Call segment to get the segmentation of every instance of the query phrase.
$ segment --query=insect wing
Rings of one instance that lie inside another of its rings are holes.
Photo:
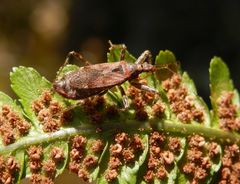
[[[124,82],[128,79],[129,75],[126,75],[119,61],[115,63],[105,63],[92,65],[84,67],[83,67],[77,71],[73,72],[71,75],[70,83],[73,88],[78,89],[84,89],[109,88],[115,85],[116,85],[120,84]]]

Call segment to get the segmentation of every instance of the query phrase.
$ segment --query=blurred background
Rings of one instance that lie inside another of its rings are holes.
[[[187,70],[196,83],[200,95],[209,103],[209,87],[208,70],[210,59],[216,55],[222,57],[229,66],[236,86],[239,90],[240,54],[240,0],[234,0],[229,1],[225,0],[220,1],[214,0],[209,1],[205,0],[187,1],[167,1],[159,0],[145,1],[123,0],[119,1],[107,0],[98,1],[82,0],[43,0],[39,1],[31,0],[0,0],[0,90],[14,97],[10,88],[9,73],[12,69],[12,67],[21,65],[33,67],[52,82],[55,78],[56,72],[63,63],[68,52],[73,50],[81,52],[87,59],[93,63],[98,62],[106,62],[106,53],[109,47],[108,40],[112,40],[113,43],[125,43],[131,53],[137,57],[146,49],[151,50],[154,56],[161,50],[169,49],[174,52],[176,56],[181,63],[184,70]],[[64,183],[62,179],[59,179],[59,183]]]
[[[113,43],[125,43],[129,49],[136,57],[146,49],[150,49],[155,56],[162,49],[168,49],[174,52],[177,58],[181,62],[183,69],[187,70],[196,83],[200,95],[209,102],[208,97],[209,93],[208,82],[208,68],[210,60],[214,55],[221,56],[228,64],[236,86],[239,88],[240,54],[240,1],[236,0],[229,1],[225,0],[219,1],[215,0],[209,1],[205,0],[189,1],[165,1],[161,0],[143,1],[133,1],[123,0],[119,1],[105,0],[100,1],[80,0],[44,0],[40,1],[28,0],[0,0],[0,90],[14,96],[10,88],[9,73],[13,67],[21,65],[34,67],[51,81],[55,78],[56,72],[63,63],[68,52],[73,50],[80,51],[87,59],[93,63],[98,62],[106,62],[106,53],[109,47],[108,40],[112,40]]]

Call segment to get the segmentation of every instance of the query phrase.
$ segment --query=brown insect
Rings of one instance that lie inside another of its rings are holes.
[[[113,87],[118,85],[123,97],[123,102],[126,109],[128,106],[128,101],[125,93],[123,89],[120,85],[126,81],[129,81],[131,85],[135,86],[136,88],[154,93],[158,93],[158,91],[148,86],[139,83],[135,80],[138,76],[140,74],[144,72],[154,72],[157,68],[151,64],[151,53],[147,50],[142,53],[135,63],[129,63],[124,60],[125,56],[125,52],[126,48],[123,48],[121,51],[120,61],[111,63],[104,63],[89,65],[82,67],[75,71],[70,72],[66,74],[61,78],[54,81],[53,86],[56,92],[65,97],[71,99],[76,99],[74,100],[83,99],[96,95],[100,95],[103,94]],[[73,56],[81,60],[83,60],[82,56],[76,52],[73,51],[69,53],[65,63],[68,63],[69,57]]]

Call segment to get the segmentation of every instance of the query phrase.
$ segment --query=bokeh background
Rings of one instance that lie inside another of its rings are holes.
[[[64,0],[44,0],[40,1],[28,0],[0,0],[0,89],[8,94],[13,95],[10,88],[9,73],[12,67],[21,65],[34,67],[43,75],[52,81],[54,78],[58,69],[63,63],[68,52],[72,50],[80,51],[86,58],[92,62],[105,62],[108,48],[108,40],[112,40],[113,43],[125,43],[130,51],[137,56],[146,49],[151,50],[155,56],[162,49],[168,49],[174,52],[177,57],[181,62],[183,68],[188,71],[191,76],[196,82],[200,94],[208,101],[209,90],[208,87],[208,68],[210,59],[215,55],[220,56],[228,63],[236,86],[239,87],[240,55],[240,1],[236,0],[229,1],[225,0],[169,1],[157,0],[145,1],[123,0],[119,1],[107,0],[98,1],[96,0],[74,0],[70,1]]]
[[[86,58],[93,63],[98,62],[106,62],[106,53],[109,47],[108,40],[112,40],[113,43],[125,43],[131,53],[137,56],[146,49],[150,49],[155,56],[161,50],[169,49],[174,52],[181,64],[184,70],[187,70],[196,83],[200,95],[209,103],[209,88],[208,69],[210,60],[214,55],[221,56],[224,60],[229,65],[235,85],[239,90],[240,54],[240,0],[214,0],[176,1],[151,0],[147,1],[123,0],[119,1],[109,0],[74,0],[70,1],[64,0],[43,0],[39,1],[31,0],[0,0],[0,90],[14,97],[10,87],[9,74],[13,67],[22,65],[33,67],[52,82],[55,78],[56,72],[63,63],[68,52],[72,50],[80,51]]]

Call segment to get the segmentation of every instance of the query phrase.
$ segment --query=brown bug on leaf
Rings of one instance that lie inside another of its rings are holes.
[[[63,96],[67,98],[76,100],[83,99],[96,95],[100,95],[105,93],[114,86],[118,86],[123,96],[123,101],[125,109],[129,106],[128,102],[127,97],[123,89],[120,85],[126,81],[129,81],[131,85],[135,86],[136,88],[154,93],[158,93],[158,91],[148,86],[138,83],[134,81],[138,76],[140,74],[144,72],[151,72],[156,71],[157,68],[151,64],[151,53],[147,50],[142,53],[135,63],[129,63],[125,60],[125,56],[126,46],[121,49],[120,61],[112,63],[104,63],[89,65],[81,67],[77,70],[67,73],[61,78],[54,81],[53,86],[56,92]],[[83,57],[78,53],[73,51],[68,54],[64,66],[68,61],[70,56],[73,56],[83,61]]]

